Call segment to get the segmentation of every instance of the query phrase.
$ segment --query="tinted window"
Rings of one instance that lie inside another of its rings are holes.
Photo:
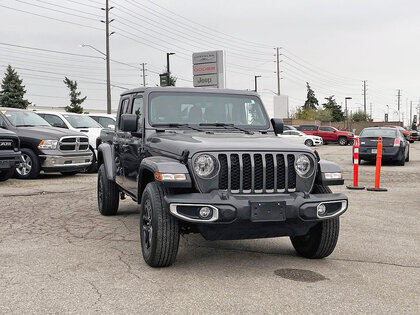
[[[335,130],[333,128],[329,127],[320,127],[320,131],[332,132]]]
[[[125,98],[127,99],[123,99],[120,106],[119,115],[119,120],[118,125],[121,126],[121,116],[122,114],[126,114],[128,110],[129,100],[129,98]]]
[[[67,127],[63,120],[59,117],[55,115],[47,114],[40,114],[51,126],[63,128],[67,128]]]
[[[359,136],[362,137],[381,137],[396,138],[397,136],[397,130],[395,129],[363,129]]]
[[[136,114],[138,118],[138,130],[140,130],[143,122],[143,110],[144,112],[143,105],[143,99],[142,97],[138,97],[133,100],[133,104],[131,112],[132,114]]]
[[[304,126],[300,126],[299,130],[308,131],[315,131],[317,130],[317,126],[308,126],[302,125]]]

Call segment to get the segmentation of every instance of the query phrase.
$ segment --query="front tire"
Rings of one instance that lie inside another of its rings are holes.
[[[311,228],[308,233],[302,236],[298,236],[290,237],[293,246],[298,254],[304,257],[312,259],[320,259],[329,256],[334,250],[338,241],[339,231],[339,217],[328,219],[320,222]],[[330,189],[325,186],[315,185],[312,193],[317,194],[325,194],[332,193]]]
[[[117,184],[113,181],[107,179],[106,173],[104,164],[102,164],[99,169],[98,173],[97,194],[98,204],[98,208],[100,213],[105,216],[109,216],[116,215],[118,210],[119,202],[119,190]]]
[[[348,144],[348,141],[346,137],[339,137],[338,141],[339,145],[344,146]]]
[[[306,139],[304,144],[309,147],[313,146],[313,141],[310,139]]]
[[[40,162],[37,155],[36,156],[35,152],[30,149],[26,148],[22,148],[21,151],[20,164],[15,170],[15,174],[16,178],[21,179],[33,179],[37,178],[40,172]]]
[[[177,255],[179,244],[179,229],[178,220],[170,214],[164,199],[167,192],[159,183],[151,182],[146,187],[143,193],[142,198],[140,214],[140,237],[143,257],[146,263],[152,267],[166,267],[173,264]]]

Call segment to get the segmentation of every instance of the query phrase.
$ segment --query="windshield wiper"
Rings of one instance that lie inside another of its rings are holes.
[[[81,127],[76,127],[77,129],[81,129],[90,128],[90,127],[83,126]]]
[[[35,125],[25,124],[21,124],[23,125],[16,125],[16,127],[35,127]]]
[[[226,129],[232,128],[246,133],[246,134],[250,134],[250,135],[254,134],[253,132],[242,128],[238,127],[231,123],[200,123],[199,126],[208,126],[223,127]]]
[[[167,124],[161,124],[157,126],[167,126],[171,128],[174,127],[178,128],[181,127],[185,127],[190,129],[193,130],[201,132],[205,132],[205,130],[199,128],[193,127],[186,123],[171,123]]]

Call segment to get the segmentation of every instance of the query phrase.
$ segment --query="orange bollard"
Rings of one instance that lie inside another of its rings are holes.
[[[355,136],[353,146],[354,155],[353,162],[353,185],[351,185],[347,186],[348,189],[355,190],[362,190],[366,188],[363,186],[359,186],[358,183],[358,176],[359,156],[359,146],[360,144],[359,139],[360,138]]]
[[[381,170],[382,150],[383,144],[382,140],[382,136],[378,138],[377,151],[376,165],[375,178],[375,187],[373,188],[367,188],[368,191],[387,191],[387,189],[385,188],[380,188],[380,174]]]

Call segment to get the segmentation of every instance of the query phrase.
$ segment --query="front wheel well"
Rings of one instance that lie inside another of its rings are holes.
[[[147,169],[143,169],[141,172],[141,176],[139,177],[138,186],[138,203],[141,203],[141,200],[143,192],[148,183],[155,181],[154,173],[151,171]]]

